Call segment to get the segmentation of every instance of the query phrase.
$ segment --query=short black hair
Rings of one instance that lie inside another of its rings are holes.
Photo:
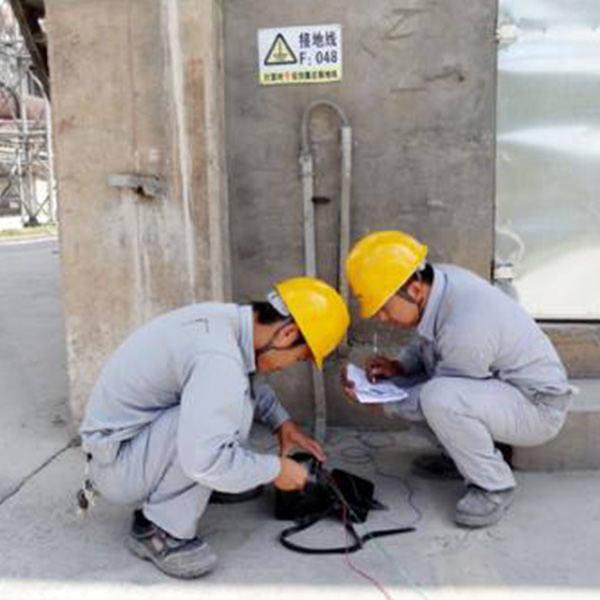
[[[434,276],[434,272],[433,268],[430,263],[426,262],[424,266],[421,270],[417,271],[411,275],[407,281],[403,284],[402,288],[404,289],[408,287],[413,281],[421,281],[429,285],[433,284]]]
[[[288,318],[279,313],[269,302],[263,301],[256,301],[251,303],[253,311],[256,314],[258,323],[265,325],[269,325]]]

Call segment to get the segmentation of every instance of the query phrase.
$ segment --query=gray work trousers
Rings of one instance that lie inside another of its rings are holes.
[[[190,539],[196,536],[198,523],[207,506],[212,490],[191,479],[182,469],[178,454],[177,442],[180,412],[178,405],[164,411],[161,415],[132,438],[121,442],[98,443],[95,447],[85,444],[92,456],[89,466],[89,476],[96,490],[109,501],[119,504],[142,504],[143,514],[151,521],[175,537],[183,539]],[[267,383],[255,386],[256,404],[271,405],[270,396],[275,395],[273,390]],[[247,440],[240,437],[242,444]]]
[[[516,483],[512,471],[495,445],[495,441],[517,446],[535,446],[546,442],[556,436],[564,424],[570,400],[569,396],[539,396],[532,400],[528,398],[515,387],[497,379],[480,380],[457,377],[439,377],[431,379],[396,378],[395,383],[401,387],[408,386],[409,398],[389,407],[387,412],[404,418],[414,423],[425,423],[454,462],[466,481],[491,491],[514,487]]]
[[[117,504],[141,504],[144,516],[173,536],[182,539],[191,539],[196,536],[198,523],[205,510],[213,490],[190,478],[182,469],[178,454],[177,441],[181,406],[177,405],[166,410],[157,418],[132,438],[120,442],[98,443],[95,447],[88,442],[85,446],[92,456],[89,466],[89,478],[102,497]],[[271,398],[275,393],[268,384],[259,384],[254,389],[257,405],[270,406],[277,398]],[[244,444],[247,440],[240,431],[240,442]]]
[[[90,478],[96,490],[109,501],[119,504],[141,503],[144,516],[176,538],[189,539],[196,537],[198,522],[208,503],[212,490],[190,479],[182,470],[177,451],[177,435],[180,407],[178,405],[166,410],[155,420],[134,437],[120,443],[116,458],[108,462],[104,461],[102,449],[92,450],[92,458],[90,462]]]

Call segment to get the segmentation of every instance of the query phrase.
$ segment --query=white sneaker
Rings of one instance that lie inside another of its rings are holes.
[[[511,504],[514,496],[515,488],[509,488],[504,490],[494,491],[489,491],[473,485],[470,485],[464,497],[460,499],[456,506],[455,521],[457,524],[474,528],[488,526],[498,522],[502,517]]]

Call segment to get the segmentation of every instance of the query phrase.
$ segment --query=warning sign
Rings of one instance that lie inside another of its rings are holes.
[[[265,65],[268,66],[297,64],[297,59],[283,35],[278,34],[265,59]]]
[[[340,25],[314,25],[310,26],[264,29],[258,29],[259,78],[262,85],[274,85],[304,83],[323,83],[340,81],[342,74],[342,38]]]

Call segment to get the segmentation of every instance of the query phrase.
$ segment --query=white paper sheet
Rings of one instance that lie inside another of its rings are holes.
[[[388,381],[382,381],[375,383],[369,382],[363,369],[355,365],[350,363],[347,368],[347,378],[354,384],[354,388],[358,401],[363,404],[368,404],[394,402],[398,402],[407,398],[408,394],[401,388]]]

